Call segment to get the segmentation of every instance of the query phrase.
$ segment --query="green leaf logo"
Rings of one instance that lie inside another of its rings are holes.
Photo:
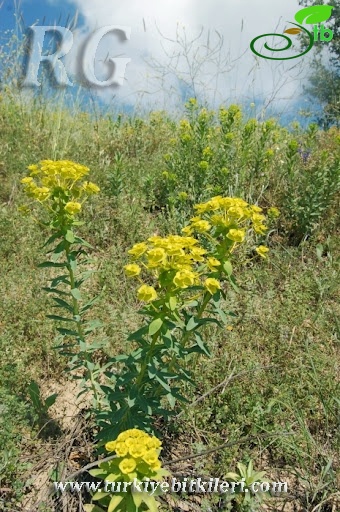
[[[311,6],[300,10],[295,14],[295,19],[298,23],[313,24],[321,23],[327,21],[330,17],[332,13],[333,6],[327,5],[317,5],[315,6]]]

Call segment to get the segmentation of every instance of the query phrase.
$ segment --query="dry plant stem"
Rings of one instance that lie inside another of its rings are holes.
[[[234,368],[230,374],[221,382],[215,386],[199,397],[191,403],[186,406],[189,407],[193,407],[198,403],[202,401],[211,394],[222,387],[225,388],[229,383],[231,381],[248,374],[250,372],[247,370],[234,375]],[[275,365],[270,365],[268,366],[262,366],[254,369],[254,372],[265,370],[275,367]],[[175,419],[179,418],[186,411],[182,410],[179,414],[175,416]],[[223,388],[222,392],[223,394],[224,390]]]
[[[79,304],[77,299],[72,295],[73,316],[74,316],[77,328],[78,336],[80,341],[86,345],[85,334],[82,327],[81,320],[79,313]],[[76,289],[75,283],[75,279],[74,272],[70,263],[70,245],[67,241],[65,250],[67,262],[67,268],[69,273],[70,279],[70,286],[71,290]],[[88,373],[89,373],[91,386],[95,402],[95,407],[101,410],[101,405],[97,390],[95,384],[93,373],[88,364],[86,364]],[[92,363],[90,354],[84,351],[86,363]]]

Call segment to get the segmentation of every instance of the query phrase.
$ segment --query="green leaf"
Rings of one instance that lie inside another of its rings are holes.
[[[75,237],[74,241],[76,242],[74,243],[77,243],[89,248],[93,249],[95,248],[83,239],[79,237]]]
[[[87,334],[93,331],[98,328],[102,327],[103,323],[100,320],[96,319],[94,320],[92,320],[86,323],[84,327],[85,327],[85,334]]]
[[[73,297],[77,300],[81,300],[81,294],[79,289],[77,288],[75,288],[71,290],[71,293]]]
[[[226,480],[239,481],[241,477],[240,476],[239,474],[231,472],[228,472],[228,473],[224,475],[224,477]]]
[[[158,332],[162,326],[163,325],[163,321],[161,318],[157,318],[149,324],[149,335],[152,336]]]
[[[33,380],[29,383],[28,389],[28,393],[33,404],[36,410],[37,410],[41,409],[42,405],[42,403],[40,395],[40,390],[38,384]]]
[[[228,276],[231,276],[232,272],[232,266],[230,262],[231,261],[226,261],[223,266],[224,271],[225,271]]]
[[[107,474],[103,469],[99,468],[95,468],[88,471],[88,473],[92,476],[97,477],[102,479],[106,478]]]
[[[121,495],[114,495],[111,500],[108,508],[108,512],[113,512],[118,506],[123,499],[123,496]]]
[[[72,306],[65,301],[57,297],[53,297],[53,300],[59,305],[53,307],[60,307],[65,309],[73,314],[73,310]]]
[[[135,507],[139,508],[142,502],[142,495],[145,493],[139,492],[132,492],[132,496],[135,506]]]
[[[112,473],[108,474],[105,478],[105,480],[109,482],[113,482],[117,480],[117,479],[121,477],[121,473],[119,469],[117,468],[113,468],[115,471],[116,469],[116,473]],[[111,471],[112,469],[112,467],[111,466]]]
[[[236,283],[236,281],[234,277],[233,276],[229,276],[229,281],[231,285],[236,292],[239,292],[240,290]]]
[[[200,324],[196,321],[195,317],[191,317],[188,322],[186,326],[186,331],[190,331],[197,327]]]
[[[143,326],[143,327],[132,333],[128,336],[127,340],[130,341],[138,341],[142,339],[143,339],[143,337],[148,331],[147,326]]]
[[[71,268],[74,273],[76,272],[77,266],[77,262],[75,257],[70,257],[69,259],[69,263]]]
[[[45,247],[50,244],[57,239],[62,236],[62,233],[60,232],[56,232],[58,233],[53,234],[45,243],[42,247],[44,248]]]
[[[195,333],[195,339],[198,346],[206,355],[210,357],[211,355],[209,350],[204,343],[202,338],[200,334],[199,333]]]
[[[58,288],[47,287],[43,287],[42,289],[47,292],[52,293],[54,293],[58,295],[63,296],[69,297],[70,294],[67,292],[60,290],[56,289]]]
[[[53,288],[57,286],[61,283],[63,283],[69,285],[70,285],[69,277],[70,276],[66,274],[64,275],[58,276],[55,278],[51,279],[51,287],[53,287]]]
[[[69,230],[68,230],[65,236],[66,241],[67,241],[72,244],[73,243],[75,242],[75,237],[73,232]]]
[[[64,328],[58,327],[57,329],[59,333],[63,335],[64,336],[79,336],[79,333],[76,331]]]
[[[143,502],[147,505],[149,512],[158,512],[158,506],[157,502],[154,497],[146,493],[142,493],[144,494],[143,498]]]
[[[177,305],[177,298],[175,296],[171,296],[169,300],[169,306],[171,311],[174,311],[176,309]]]
[[[314,6],[307,7],[298,11],[295,15],[295,20],[299,23],[311,24],[315,24],[324,22],[328,20],[332,14],[333,6],[327,5],[316,5]]]
[[[55,262],[59,259],[65,248],[65,241],[63,240],[51,251],[49,252],[53,253],[51,255],[51,259],[54,263]]]
[[[74,322],[74,319],[67,318],[65,317],[61,317],[57,315],[51,315],[49,314],[45,316],[48,318],[54,320],[68,322]]]
[[[155,376],[156,379],[160,384],[166,391],[171,392],[171,389],[168,383],[162,378],[160,373],[156,373]]]
[[[83,313],[92,307],[92,305],[96,303],[99,300],[100,296],[96,296],[98,297],[95,297],[86,303],[81,309],[81,313]]]
[[[103,491],[98,491],[92,496],[92,500],[99,500],[105,497],[110,495],[110,493],[102,492]]]
[[[45,399],[45,405],[48,410],[55,402],[58,395],[59,394],[55,393],[49,396]]]
[[[62,268],[66,266],[66,263],[57,263],[49,261],[48,261],[38,264],[38,268]]]
[[[84,509],[85,512],[104,512],[104,509],[101,508],[96,505],[92,504],[84,504],[86,505],[82,505]]]
[[[176,402],[176,398],[172,395],[174,394],[170,393],[166,395],[166,397],[172,409],[173,407],[174,409]]]
[[[220,317],[223,323],[226,325],[229,323],[226,315],[223,311],[222,309],[218,308],[216,308],[216,311]]]
[[[188,308],[192,308],[197,306],[198,305],[198,301],[197,300],[193,300],[189,302],[186,302],[185,304]]]

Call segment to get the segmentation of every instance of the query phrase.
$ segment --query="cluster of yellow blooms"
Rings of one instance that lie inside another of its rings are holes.
[[[196,217],[192,218],[189,226],[183,228],[183,232],[187,234],[191,234],[195,231],[202,232],[209,231],[214,227],[225,232],[229,239],[236,242],[242,242],[245,237],[247,224],[250,223],[255,232],[259,234],[264,234],[268,228],[264,223],[266,218],[262,213],[262,209],[255,205],[249,205],[244,199],[227,197],[217,196],[205,203],[198,204],[194,207],[198,214]]]
[[[250,205],[241,198],[236,198],[217,196],[205,203],[199,204],[194,207],[198,214],[196,217],[192,218],[189,225],[181,230],[187,235],[191,235],[194,233],[203,233],[208,232],[217,239],[220,236],[229,240],[229,249],[232,251],[236,243],[242,243],[246,237],[247,229],[252,228],[256,234],[264,235],[268,228],[265,224],[266,216],[262,213],[263,209],[256,205]],[[261,244],[255,251],[262,257],[266,258],[269,249]],[[277,208],[272,208],[267,211],[269,217],[277,217],[281,214]]]
[[[142,284],[138,291],[138,297],[140,301],[150,302],[157,299],[157,293],[154,287],[144,284],[140,277],[143,268],[150,272],[170,293],[196,285],[203,285],[209,293],[214,294],[220,287],[220,282],[214,277],[214,273],[218,272],[236,246],[244,241],[248,229],[252,229],[256,234],[264,234],[268,228],[264,223],[267,218],[262,213],[262,209],[255,205],[250,205],[245,201],[239,198],[216,196],[209,201],[195,206],[197,214],[182,231],[184,236],[173,235],[163,238],[159,236],[153,236],[145,242],[135,244],[128,252],[136,262],[129,264],[124,267],[126,275],[130,277],[138,277]],[[217,250],[213,255],[200,246],[199,242],[193,235],[204,235],[218,247],[223,248],[222,252]],[[266,258],[269,249],[261,244],[255,251],[262,257]],[[275,207],[269,216],[273,217],[279,215],[279,211]],[[201,284],[201,276],[211,273],[213,277],[207,277]],[[199,264],[200,272],[196,269]]]
[[[105,447],[108,452],[115,452],[120,459],[118,466],[122,474],[126,475],[137,476],[133,473],[138,472],[138,467],[147,465],[151,471],[156,472],[161,468],[161,464],[158,458],[161,450],[161,443],[155,436],[151,436],[138,429],[134,428],[123,432],[118,436],[116,440],[106,443]]]
[[[161,280],[167,285],[167,289],[173,291],[180,289],[184,289],[194,285],[200,285],[200,274],[196,269],[197,264],[205,263],[209,267],[211,271],[221,264],[216,258],[205,258],[207,251],[199,246],[198,240],[190,236],[171,235],[167,237],[154,236],[148,239],[148,241],[136,244],[127,252],[136,260],[140,260],[140,266],[136,263],[129,264],[124,267],[127,277],[135,277],[139,276],[142,270],[141,265],[152,273],[157,279]],[[157,291],[151,286],[144,284],[138,289],[138,299],[147,302],[157,299]],[[203,284],[210,293],[215,293],[220,288],[220,284],[215,278],[207,278]]]
[[[21,181],[25,188],[25,192],[27,196],[41,203],[43,203],[50,199],[59,205],[59,214],[60,209],[72,217],[81,211],[82,204],[87,197],[91,195],[96,194],[100,191],[99,187],[93,183],[83,179],[89,172],[89,168],[85,166],[66,160],[52,161],[54,160],[43,160],[37,165],[30,165],[28,168],[29,172],[28,176],[24,177]]]

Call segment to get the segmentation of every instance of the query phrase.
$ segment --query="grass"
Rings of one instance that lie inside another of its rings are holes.
[[[236,193],[266,208],[275,204],[282,212],[280,223],[273,226],[268,240],[271,250],[270,262],[254,260],[248,252],[241,256],[249,262],[234,268],[240,292],[229,289],[225,310],[232,312],[229,330],[207,329],[206,334],[212,354],[211,359],[192,359],[187,363],[196,376],[197,388],[186,390],[192,404],[180,411],[181,418],[163,427],[168,458],[187,453],[195,453],[230,442],[236,444],[179,466],[183,476],[191,472],[218,477],[235,468],[236,462],[253,459],[257,470],[266,470],[269,478],[290,481],[289,496],[285,503],[270,502],[271,509],[333,512],[339,508],[340,466],[339,290],[337,286],[339,248],[336,222],[339,178],[339,131],[320,132],[314,126],[305,132],[295,126],[290,132],[275,121],[260,123],[242,118],[238,108],[228,109],[223,122],[189,106],[186,113],[191,127],[184,129],[165,112],[154,113],[148,118],[118,116],[95,119],[79,111],[72,113],[61,107],[54,109],[39,101],[25,102],[14,93],[2,91],[0,105],[0,173],[1,287],[0,347],[1,351],[0,392],[2,417],[0,421],[0,509],[9,512],[17,512],[31,484],[27,477],[30,461],[37,461],[52,440],[40,438],[33,407],[27,396],[27,386],[32,379],[38,381],[43,391],[62,374],[66,362],[52,349],[57,340],[53,323],[44,319],[50,304],[40,285],[48,279],[48,272],[35,268],[41,259],[41,246],[44,239],[43,229],[16,210],[23,200],[19,181],[28,165],[45,158],[74,160],[91,168],[91,178],[101,186],[102,193],[85,213],[82,234],[95,248],[92,255],[98,270],[91,283],[94,290],[102,293],[95,315],[103,320],[108,354],[118,353],[126,347],[126,335],[139,324],[134,286],[123,275],[122,266],[127,263],[127,250],[133,244],[153,234],[178,231],[191,214],[191,204],[206,195]],[[203,510],[247,510],[240,504],[228,505],[216,497],[207,497],[200,505]],[[197,172],[206,146],[211,146],[213,155],[206,172]],[[311,152],[307,159],[298,151],[307,149]],[[65,442],[62,434],[52,443]],[[248,442],[237,443],[243,437],[251,438]],[[183,140],[184,131],[192,138]]]

